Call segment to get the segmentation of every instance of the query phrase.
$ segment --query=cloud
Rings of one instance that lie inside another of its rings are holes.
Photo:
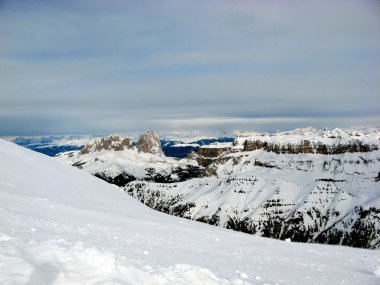
[[[247,130],[265,131],[286,130],[303,127],[313,126],[319,128],[323,128],[328,124],[332,122],[336,125],[353,126],[373,126],[379,123],[380,116],[372,115],[374,116],[361,116],[359,122],[357,119],[350,117],[328,117],[324,118],[306,117],[271,117],[249,118],[215,118],[217,117],[209,118],[185,119],[169,119],[161,120],[158,122],[164,124],[171,130],[179,129],[192,130],[209,130],[211,126],[213,129],[218,131],[229,130]]]
[[[290,1],[285,3],[274,1],[169,1],[108,1],[4,1],[0,9],[0,135],[24,134],[114,132],[123,130],[166,129],[208,129],[221,128],[254,130],[258,128],[281,129],[307,125],[329,127],[360,125],[376,123],[376,115],[380,113],[380,7],[377,1]]]

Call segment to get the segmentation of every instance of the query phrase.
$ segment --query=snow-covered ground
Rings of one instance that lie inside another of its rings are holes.
[[[69,166],[58,159],[47,157],[0,139],[0,284],[370,284],[380,284],[380,251],[344,247],[286,242],[257,237],[179,218],[154,211],[144,206],[115,187],[80,170]]]

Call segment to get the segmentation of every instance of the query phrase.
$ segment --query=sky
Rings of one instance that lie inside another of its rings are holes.
[[[380,125],[380,1],[280,1],[200,0],[145,1],[97,0],[34,1],[0,0],[0,135],[87,134],[153,130],[158,131],[191,130],[217,131],[226,130],[260,131],[285,130],[301,127],[326,128]]]

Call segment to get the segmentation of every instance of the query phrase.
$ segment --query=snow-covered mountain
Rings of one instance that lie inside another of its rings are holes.
[[[121,138],[117,135],[113,135],[105,138],[94,139],[80,151],[64,153],[57,155],[67,163],[87,171],[96,176],[119,186],[123,186],[132,181],[139,180],[161,182],[175,182],[187,180],[191,178],[202,176],[202,169],[195,160],[190,160],[186,159],[180,160],[173,158],[167,157],[163,154],[158,136],[151,132],[141,136],[138,141],[137,145],[133,145],[128,138]]]
[[[123,187],[127,193],[152,208],[175,215],[262,236],[306,242],[313,242],[348,245],[357,247],[376,248],[380,247],[380,196],[379,187],[380,173],[379,130],[375,128],[371,129],[326,130],[320,131],[309,128],[270,134],[256,134],[237,138],[234,143],[219,143],[200,147],[197,154],[193,154],[182,160],[177,160],[139,152],[135,149],[128,149],[121,151],[94,152],[84,155],[77,152],[63,154],[62,158],[70,164],[80,167],[99,177]],[[121,173],[130,179],[122,179],[120,184],[112,180]]]
[[[378,251],[312,244],[302,244],[266,239],[167,215],[152,210],[126,195],[118,188],[100,180],[80,170],[69,166],[59,160],[34,152],[0,139],[0,284],[211,284],[369,284],[378,284],[380,279],[380,262]]]

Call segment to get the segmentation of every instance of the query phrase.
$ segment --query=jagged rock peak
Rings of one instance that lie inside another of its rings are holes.
[[[128,147],[131,147],[130,140],[129,138],[120,138],[120,136],[116,134],[106,137],[102,138],[98,138],[91,141],[86,145],[83,147],[80,153],[82,154],[86,154],[91,152],[95,152],[105,150],[117,151],[121,151]]]
[[[141,152],[154,154],[159,155],[164,155],[158,135],[154,132],[153,131],[149,131],[141,136],[138,141],[137,146],[139,151]]]

